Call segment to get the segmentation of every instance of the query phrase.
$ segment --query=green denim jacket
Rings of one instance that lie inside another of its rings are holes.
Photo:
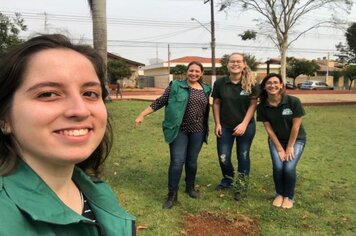
[[[73,174],[73,179],[87,199],[95,216],[97,224],[69,209],[34,171],[25,162],[21,161],[16,169],[9,176],[0,176],[0,236],[12,236],[16,235],[27,236],[49,235],[64,236],[90,236],[103,235],[107,236],[122,235],[135,235],[135,218],[124,211],[118,204],[116,197],[108,185],[100,181],[94,181],[81,170],[76,167]]]
[[[163,126],[163,131],[166,143],[172,143],[177,136],[179,132],[180,128],[186,109],[188,103],[189,95],[189,88],[186,80],[173,80],[171,84],[170,93],[169,95],[168,104],[166,105],[164,119],[162,126]],[[208,121],[210,105],[208,101],[206,110],[204,124],[206,127],[207,133],[206,131],[206,136],[204,141],[207,142],[208,132]],[[211,91],[211,87],[205,83],[201,83],[205,94],[209,102],[209,98]]]

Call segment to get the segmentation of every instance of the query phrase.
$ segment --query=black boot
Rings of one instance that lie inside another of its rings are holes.
[[[185,191],[191,198],[198,198],[199,196],[199,194],[195,189],[194,185],[187,185]]]
[[[170,191],[167,196],[167,198],[162,207],[164,208],[162,209],[170,209],[177,201],[177,191]]]

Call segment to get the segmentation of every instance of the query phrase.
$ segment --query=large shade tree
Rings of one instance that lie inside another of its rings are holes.
[[[346,45],[345,45],[340,42],[336,47],[339,53],[336,56],[338,57],[338,61],[345,64],[356,63],[356,24],[354,21],[349,27],[346,31],[345,35],[346,41]]]
[[[347,65],[344,69],[343,73],[344,73],[345,78],[346,78],[350,81],[349,86],[349,90],[351,90],[353,82],[356,80],[356,65]]]
[[[338,61],[344,64],[343,75],[350,81],[349,85],[349,89],[351,89],[353,82],[356,78],[356,64],[355,66],[356,60],[356,24],[354,21],[349,27],[346,31],[345,35],[346,39],[346,45],[344,45],[340,42],[336,47],[339,53],[336,56],[338,57]]]
[[[236,7],[239,11],[252,10],[256,12],[259,17],[255,19],[258,23],[260,33],[270,39],[278,49],[281,57],[281,74],[285,81],[286,75],[286,65],[287,51],[291,44],[303,35],[313,29],[323,26],[333,26],[336,22],[332,13],[336,12],[338,10],[342,10],[349,14],[353,2],[349,0],[221,0],[221,9],[227,11]],[[314,17],[323,8],[328,8],[330,13],[330,18],[326,19],[314,19],[318,21],[313,25],[302,24],[302,21],[308,16]]]
[[[116,59],[114,60],[110,60],[109,59],[107,68],[108,70],[108,77],[111,84],[116,84],[117,82],[117,80],[121,80],[125,78],[129,78],[132,74],[132,72],[130,66],[124,61],[120,59]]]
[[[287,64],[286,72],[287,76],[293,79],[293,87],[295,87],[295,82],[296,78],[300,75],[304,75],[313,76],[315,73],[320,67],[314,60],[310,61],[305,59],[297,59],[293,57],[287,58]]]

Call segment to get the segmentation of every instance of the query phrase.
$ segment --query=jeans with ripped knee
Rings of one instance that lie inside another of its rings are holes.
[[[250,172],[250,149],[256,130],[256,125],[253,120],[247,127],[245,133],[241,136],[233,136],[233,128],[222,128],[222,133],[220,138],[217,138],[217,150],[219,162],[223,177],[220,183],[220,185],[224,187],[228,187],[232,184],[234,177],[234,167],[232,163],[231,156],[234,142],[236,141],[236,151],[238,167],[237,169],[238,173],[238,179],[237,184],[242,183],[241,191],[247,191],[247,184],[244,184]]]

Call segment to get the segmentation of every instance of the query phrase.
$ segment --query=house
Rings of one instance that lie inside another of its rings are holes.
[[[169,82],[173,79],[173,75],[169,74],[171,68],[175,67],[177,65],[188,65],[192,61],[196,61],[201,62],[203,66],[206,74],[211,74],[212,67],[211,58],[200,57],[196,56],[187,56],[167,61],[158,63],[142,67],[145,77],[154,77],[154,87],[165,88],[168,86]],[[206,83],[211,83],[211,76],[207,76],[205,75],[203,79]],[[216,58],[215,63],[216,68],[221,67],[220,58]]]
[[[272,58],[264,62],[258,64],[257,69],[255,72],[256,77],[257,81],[261,81],[267,74],[272,73],[280,73],[280,69],[281,67],[280,63],[280,59]]]
[[[109,52],[107,53],[108,59],[109,60],[121,60],[127,63],[130,67],[132,74],[130,78],[124,78],[122,82],[122,87],[136,87],[137,81],[139,76],[139,72],[141,67],[145,66],[145,64],[131,60],[127,59]]]

